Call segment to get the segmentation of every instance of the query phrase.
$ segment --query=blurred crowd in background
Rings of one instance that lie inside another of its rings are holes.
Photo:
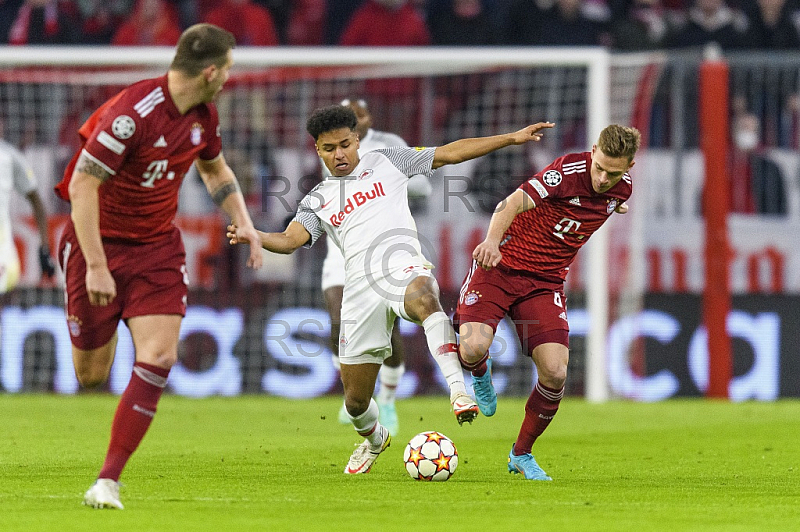
[[[624,51],[691,47],[716,42],[724,49],[786,50],[800,48],[800,0],[218,0],[0,0],[0,44],[175,45],[182,30],[197,22],[211,22],[234,33],[239,45],[267,46],[280,45],[424,46],[434,45],[601,45]]]

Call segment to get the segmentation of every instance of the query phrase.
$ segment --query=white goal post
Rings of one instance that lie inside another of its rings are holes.
[[[631,118],[637,96],[640,71],[655,60],[650,55],[612,55],[606,49],[565,47],[399,48],[283,47],[269,48],[238,47],[234,51],[233,77],[268,72],[272,69],[296,69],[293,79],[301,78],[305,69],[324,69],[325,80],[346,77],[349,81],[407,77],[421,78],[423,87],[434,77],[515,70],[554,69],[548,76],[570,77],[558,69],[577,69],[581,71],[579,82],[563,89],[577,100],[579,113],[585,114],[576,143],[568,148],[589,149],[604,126],[612,122],[627,123]],[[7,83],[17,83],[30,72],[30,79],[36,84],[39,69],[52,69],[65,84],[92,86],[106,85],[123,86],[148,76],[161,75],[170,63],[174,49],[161,47],[0,47],[0,88]],[[609,397],[606,361],[606,336],[609,324],[609,227],[604,227],[591,238],[583,255],[584,284],[590,325],[587,336],[584,394],[589,401],[602,402]],[[551,94],[534,108],[554,112],[545,116],[514,115],[520,108],[478,90],[464,97],[466,103],[459,112],[465,116],[511,113],[503,119],[486,119],[489,125],[469,123],[460,130],[442,126],[434,138],[437,142],[447,138],[449,131],[464,132],[463,136],[497,133],[489,127],[509,123],[521,127],[528,123],[543,120],[559,122],[559,112],[566,104],[554,100],[565,95]],[[438,127],[435,117],[447,112],[436,98],[420,98],[415,128],[422,138],[429,139],[428,132]],[[272,103],[297,100],[297,91],[313,91],[317,87],[287,84]],[[14,115],[16,104],[8,94],[0,93],[0,117]],[[630,246],[629,268],[636,268],[642,259],[633,255],[637,248],[634,241]],[[313,96],[299,104],[299,115],[312,109]],[[6,118],[6,133],[11,123],[23,128],[25,115],[12,119]],[[325,96],[336,97],[341,91],[325,85]],[[503,80],[487,87],[500,93],[505,87]],[[270,79],[268,75],[261,91],[270,91]],[[480,102],[481,110],[470,109],[470,103]],[[632,72],[628,81],[617,73]],[[631,233],[635,236],[637,221],[633,219]],[[316,70],[313,79],[322,79]],[[295,136],[301,144],[303,136]],[[511,97],[520,98],[518,91]]]

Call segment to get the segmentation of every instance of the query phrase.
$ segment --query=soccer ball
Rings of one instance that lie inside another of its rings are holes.
[[[416,435],[410,440],[405,449],[403,457],[406,470],[411,477],[416,480],[433,481],[447,481],[454,473],[458,464],[458,454],[454,443],[444,435],[435,431],[427,431]]]

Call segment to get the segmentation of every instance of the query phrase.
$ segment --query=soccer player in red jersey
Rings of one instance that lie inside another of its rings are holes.
[[[483,415],[492,416],[498,401],[491,380],[491,360],[488,354],[498,324],[506,314],[513,320],[524,351],[530,354],[537,370],[538,380],[525,406],[525,416],[518,437],[509,454],[508,470],[532,480],[552,480],[536,463],[531,451],[532,445],[546,428],[556,413],[564,391],[569,353],[568,331],[564,283],[569,267],[578,251],[595,231],[614,213],[625,214],[632,189],[628,173],[640,144],[640,134],[635,128],[611,125],[604,129],[590,152],[568,154],[557,159],[522,185],[498,205],[491,219],[485,240],[475,248],[473,265],[462,286],[454,322],[460,334],[459,354],[464,368],[472,372],[476,400]]]
[[[59,258],[66,282],[66,310],[76,376],[83,387],[98,386],[107,380],[115,352],[119,319],[126,321],[135,347],[135,361],[130,382],[122,395],[111,428],[110,445],[97,481],[85,494],[84,503],[97,508],[121,508],[118,479],[129,458],[141,442],[151,422],[172,366],[176,363],[180,325],[186,310],[187,282],[184,246],[175,222],[180,184],[193,162],[213,199],[255,242],[258,237],[237,182],[222,153],[217,110],[212,101],[229,77],[235,40],[229,32],[207,23],[189,27],[181,36],[167,75],[134,83],[103,104],[79,130],[83,144],[73,158],[55,192],[71,204],[71,218],[59,245]],[[253,245],[247,264],[255,269],[261,266],[261,250]]]

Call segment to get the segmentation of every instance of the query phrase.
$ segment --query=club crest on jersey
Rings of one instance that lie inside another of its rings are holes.
[[[374,173],[373,169],[368,169],[364,171],[358,176],[358,180],[369,179]]]
[[[542,178],[545,184],[551,187],[556,186],[560,184],[562,180],[562,176],[560,172],[556,170],[552,169],[547,171],[543,174]]]
[[[609,201],[607,205],[607,213],[610,214],[617,208],[618,204],[618,199],[614,198],[610,200]]]
[[[464,305],[470,306],[478,302],[481,295],[479,291],[470,291],[465,295],[464,300]]]
[[[192,124],[190,134],[190,139],[191,143],[195,146],[199,145],[202,141],[202,135],[204,130],[201,124],[197,122]]]
[[[123,140],[130,138],[135,133],[136,127],[134,120],[130,117],[126,115],[120,115],[114,119],[111,127],[113,135],[117,138]]]

